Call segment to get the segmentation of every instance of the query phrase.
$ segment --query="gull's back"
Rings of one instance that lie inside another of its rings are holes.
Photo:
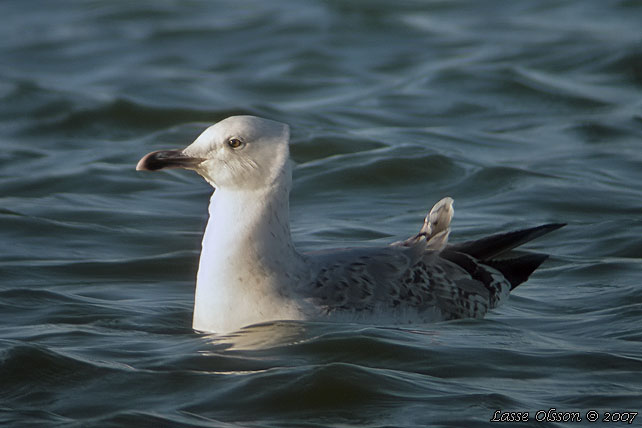
[[[525,281],[530,275],[548,256],[540,254],[512,254],[511,249],[564,225],[552,224],[493,236],[465,243],[450,245],[438,250],[429,249],[429,240],[414,239],[384,247],[348,249],[307,254],[308,259],[313,269],[311,282],[305,285],[305,292],[322,311],[324,315],[366,320],[371,317],[381,318],[387,316],[396,322],[425,322],[463,318],[481,318],[491,309],[500,304],[516,286]]]

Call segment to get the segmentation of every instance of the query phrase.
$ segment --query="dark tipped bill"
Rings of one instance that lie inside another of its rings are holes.
[[[201,158],[197,158],[186,155],[181,150],[163,150],[149,153],[142,158],[141,158],[136,167],[136,170],[156,171],[158,170],[172,168],[183,168],[190,169],[195,167],[206,159]]]

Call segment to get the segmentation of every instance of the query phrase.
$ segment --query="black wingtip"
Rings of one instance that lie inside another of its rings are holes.
[[[567,223],[550,223],[534,228],[535,229],[540,229],[540,227],[543,231],[542,235],[543,234],[559,229],[567,225]]]
[[[560,228],[566,225],[566,223],[552,223],[530,228],[506,233],[498,234],[477,240],[454,244],[449,247],[450,249],[467,254],[479,260],[484,261],[492,259],[537,238]]]
[[[532,253],[510,259],[492,260],[486,261],[485,264],[494,268],[501,272],[511,285],[511,291],[519,285],[528,280],[530,276],[549,256],[545,254]]]

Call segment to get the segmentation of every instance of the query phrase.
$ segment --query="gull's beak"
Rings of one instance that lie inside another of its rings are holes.
[[[136,170],[156,171],[158,170],[172,168],[179,168],[192,169],[204,161],[206,159],[189,156],[178,150],[163,150],[149,153],[142,158],[141,158],[136,167]]]

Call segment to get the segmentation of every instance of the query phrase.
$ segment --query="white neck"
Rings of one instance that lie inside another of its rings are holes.
[[[229,332],[250,324],[272,320],[301,318],[301,311],[288,297],[305,272],[302,258],[293,246],[289,225],[289,186],[275,185],[267,189],[226,191],[218,188],[211,197],[209,212],[210,216],[203,240],[195,297],[193,329],[214,332]]]

